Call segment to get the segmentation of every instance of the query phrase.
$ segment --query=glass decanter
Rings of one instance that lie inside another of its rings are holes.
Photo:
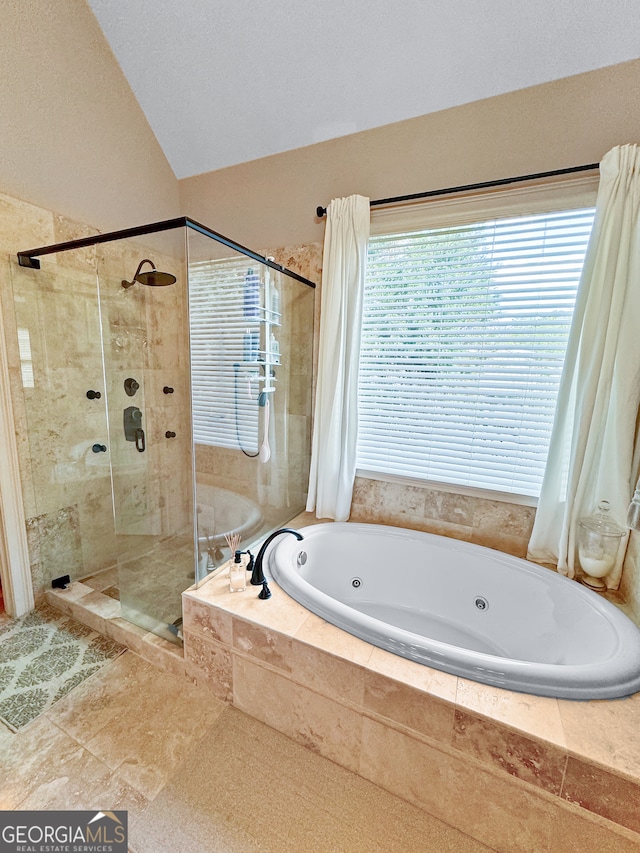
[[[578,553],[580,565],[584,574],[583,583],[596,590],[602,590],[606,588],[606,584],[601,580],[613,569],[621,539],[627,532],[610,515],[610,503],[606,500],[600,500],[597,509],[591,516],[581,518],[578,523]]]

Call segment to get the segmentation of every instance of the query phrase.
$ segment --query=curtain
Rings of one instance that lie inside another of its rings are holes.
[[[370,222],[369,199],[355,195],[347,198],[335,199],[328,205],[323,257],[320,324],[319,361],[316,393],[309,490],[306,511],[315,511],[317,517],[345,521],[349,518],[356,465],[358,373],[364,281]]]
[[[538,508],[527,555],[536,561],[557,562],[559,572],[574,578],[576,571],[577,519],[591,513],[602,498],[610,501],[612,517],[623,525],[637,476],[634,450],[640,395],[640,348],[638,344],[640,308],[640,146],[627,144],[608,151],[600,165],[600,178],[595,218],[578,293]],[[608,589],[619,586],[625,548],[621,545],[616,564],[605,580]]]

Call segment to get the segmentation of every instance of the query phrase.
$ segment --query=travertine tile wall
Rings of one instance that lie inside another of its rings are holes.
[[[303,508],[306,501],[310,460],[315,357],[314,350],[316,338],[314,331],[317,327],[315,320],[321,276],[321,244],[314,244],[309,246],[266,250],[265,255],[274,257],[277,263],[317,284],[317,288],[311,294],[307,286],[292,279],[282,277],[286,290],[289,310],[291,319],[287,333],[284,337],[283,364],[288,366],[288,372],[284,380],[288,385],[288,399],[276,394],[275,407],[275,419],[277,432],[281,437],[280,468],[276,478],[274,499],[286,495],[288,509],[298,507]],[[286,446],[282,439],[287,435]]]
[[[11,260],[11,276],[15,298],[15,314],[21,350],[22,390],[27,429],[21,455],[21,474],[30,473],[33,480],[34,506],[27,512],[30,548],[37,553],[37,587],[46,586],[59,574],[82,575],[85,560],[90,568],[99,567],[106,554],[114,555],[115,544],[111,506],[111,486],[108,453],[91,453],[93,442],[108,445],[104,387],[100,341],[100,320],[97,303],[95,274],[52,262],[39,270],[21,269]],[[90,401],[85,397],[88,389],[100,390],[102,399]]]
[[[166,536],[177,533],[192,534],[192,457],[187,288],[186,266],[179,238],[177,252],[170,255],[167,235],[159,234],[153,247],[144,246],[139,241],[120,241],[98,247],[98,265],[109,409],[116,531],[126,549],[132,536]],[[120,286],[123,279],[130,281],[142,257],[151,257],[158,268],[176,274],[177,282],[173,286],[152,288],[136,285],[125,290]],[[133,443],[125,441],[123,431],[123,409],[133,405],[142,410],[146,437],[146,451],[142,454],[136,451]],[[135,396],[129,397],[124,390],[124,380],[132,377],[141,385]],[[173,393],[163,394],[163,387],[173,387]],[[166,431],[177,433],[174,438],[166,439]]]
[[[535,516],[535,507],[438,490],[434,488],[356,477],[350,520],[371,523],[379,523],[415,529],[472,542],[520,557],[525,558]],[[622,608],[635,623],[640,626],[640,533],[631,533],[619,591],[612,591],[609,599]]]
[[[40,595],[56,575],[68,573],[77,578],[113,564],[135,543],[136,535],[158,535],[176,531],[191,523],[191,427],[184,261],[152,250],[158,266],[178,267],[178,284],[172,288],[120,288],[122,278],[130,280],[146,248],[120,242],[46,257],[39,272],[17,266],[17,251],[97,233],[92,228],[0,193],[0,289],[7,346],[34,591]],[[134,403],[144,411],[148,445],[146,454],[132,453],[133,445],[123,440],[122,407]],[[134,376],[141,385],[137,398],[125,397],[122,382],[126,374]],[[107,444],[110,453],[92,453],[92,443]],[[102,391],[101,399],[88,400],[85,393],[90,389]],[[163,385],[175,385],[176,392],[168,398],[161,392]],[[114,491],[112,496],[109,454],[113,461]],[[163,439],[168,428],[176,432],[176,439]],[[109,424],[106,406],[107,394],[111,404]],[[102,363],[101,342],[105,348],[105,372]],[[98,275],[100,279],[101,313],[98,301]]]
[[[350,520],[386,524],[426,531],[483,545],[521,557],[525,556],[535,514],[535,508],[511,503],[472,496],[415,485],[406,486],[399,483],[356,477]]]
[[[625,604],[625,608],[629,616],[640,626],[640,533],[633,531],[630,536],[627,553],[624,565],[620,589],[621,596]]]

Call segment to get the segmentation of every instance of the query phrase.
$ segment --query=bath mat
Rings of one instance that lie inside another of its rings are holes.
[[[25,726],[49,708],[59,699],[124,651],[125,647],[47,606],[43,606],[16,620],[0,623],[0,718],[14,733]]]

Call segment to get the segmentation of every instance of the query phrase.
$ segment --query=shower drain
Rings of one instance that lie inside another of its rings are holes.
[[[487,599],[483,597],[479,596],[475,598],[475,605],[479,610],[483,611],[489,609],[489,603]]]

